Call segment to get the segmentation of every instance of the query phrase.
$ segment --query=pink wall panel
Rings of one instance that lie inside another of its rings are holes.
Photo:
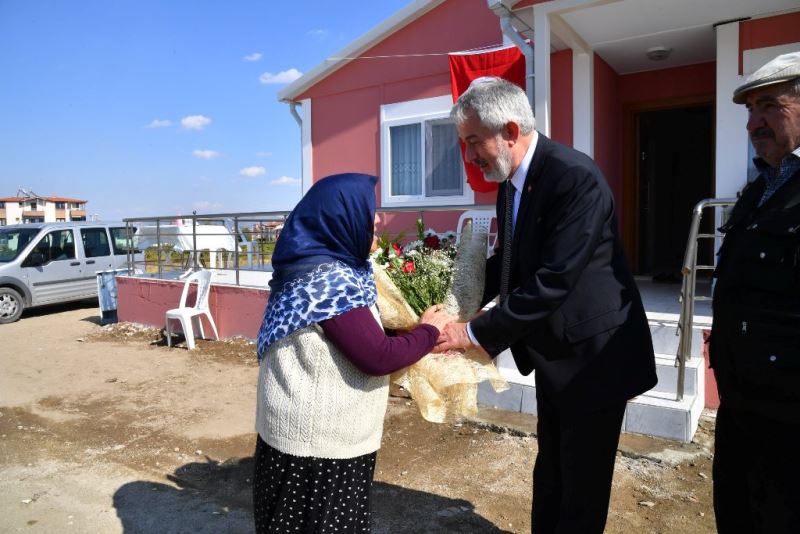
[[[312,98],[313,180],[341,172],[359,172],[380,175],[380,105],[445,95],[451,92],[448,58],[445,54],[428,57],[369,59],[354,60],[307,91],[301,98]],[[499,27],[499,19],[488,10],[484,0],[449,0],[365,52],[362,56],[390,56],[425,53],[441,54],[501,43],[502,37]],[[414,235],[417,213],[392,215],[383,225],[393,234],[404,230],[410,238]],[[459,213],[442,213],[426,212],[426,226],[441,232],[454,229]],[[476,194],[475,203],[495,205],[496,192]],[[376,198],[381,198],[379,184]]]
[[[551,54],[551,138],[570,147],[573,143],[573,102],[572,49],[562,51]]]
[[[701,96],[713,97],[715,93],[716,65],[714,61],[698,64],[619,76],[619,93],[620,101],[624,104]]]
[[[777,16],[745,21],[740,24],[740,51],[786,44],[800,41],[800,11]]]
[[[369,87],[335,95],[317,98],[312,101],[312,118],[313,172],[315,180],[337,173],[348,172],[358,172],[375,175],[379,174],[380,147],[378,110],[381,102],[381,91],[379,87]]]
[[[451,94],[451,87],[449,70],[443,72],[439,72],[426,76],[413,78],[396,82],[382,86],[382,103],[394,103],[426,98],[434,97]]]
[[[522,0],[513,6],[514,9],[518,9],[523,7],[527,7],[546,2],[551,0]]]
[[[160,328],[165,326],[165,312],[178,306],[184,282],[127,277],[117,277],[118,297],[118,316],[120,321],[138,323]],[[243,336],[252,339],[256,338],[268,297],[269,291],[264,289],[219,285],[212,285],[209,303],[220,337]],[[205,324],[206,336],[211,337],[210,327]],[[190,291],[190,302],[194,294]]]
[[[743,73],[743,59],[742,52],[747,50],[781,45],[800,41],[800,11],[776,16],[744,21],[740,24],[739,43],[739,74]]]
[[[380,160],[380,134],[379,109],[381,105],[442,95],[450,93],[448,60],[446,54],[428,57],[369,59],[354,60],[310,89],[300,98],[312,98],[313,176],[315,180],[334,173],[352,171],[379,175]],[[498,19],[487,9],[484,0],[450,0],[403,28],[362,55],[367,56],[392,56],[408,54],[431,53],[443,54],[502,42]],[[445,31],[455,28],[459,31]]]
[[[400,56],[412,54],[444,54],[425,57],[395,57],[376,59],[358,59],[350,62],[308,90],[301,98],[315,98],[322,95],[339,93],[365,87],[380,86],[436,74],[448,75],[449,71],[447,53],[502,43],[499,19],[487,9],[485,0],[448,0],[364,52],[361,56]],[[410,98],[401,97],[399,102]]]
[[[598,55],[594,54],[594,159],[605,176],[614,194],[621,226],[625,223],[622,219],[622,201],[621,122],[621,107],[619,97],[620,76]]]
[[[390,237],[394,238],[400,234],[403,236],[402,242],[405,243],[416,239],[416,221],[420,216],[420,212],[396,212],[383,214],[381,224],[378,229],[378,235],[384,232],[388,233]],[[438,233],[443,233],[457,230],[457,222],[462,212],[436,212],[430,211],[422,214],[424,226],[425,230],[432,229]]]

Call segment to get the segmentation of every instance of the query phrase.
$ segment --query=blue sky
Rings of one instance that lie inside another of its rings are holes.
[[[13,196],[20,185],[42,195],[56,195],[89,200],[87,211],[105,220],[156,215],[280,210],[291,209],[300,197],[300,132],[286,105],[277,101],[276,94],[288,80],[314,67],[406,5],[411,0],[350,0],[297,2],[222,0],[0,0],[0,196]]]

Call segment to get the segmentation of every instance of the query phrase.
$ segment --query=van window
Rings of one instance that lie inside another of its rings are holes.
[[[73,230],[57,230],[47,234],[37,243],[32,252],[38,252],[42,254],[46,263],[53,261],[58,261],[71,259],[75,259],[75,247]]]
[[[116,227],[114,228],[110,228],[112,239],[112,244],[115,255],[125,255],[128,251],[128,234],[125,227]],[[131,245],[133,248],[130,252],[137,253],[141,252],[137,247],[138,243],[138,239],[135,235],[131,235]],[[138,228],[134,227],[130,227],[131,233],[135,234]]]
[[[108,237],[105,228],[86,228],[80,230],[86,258],[105,256],[111,255]]]
[[[39,229],[28,229],[6,228],[0,230],[0,263],[13,261],[31,241],[35,235],[39,233]]]

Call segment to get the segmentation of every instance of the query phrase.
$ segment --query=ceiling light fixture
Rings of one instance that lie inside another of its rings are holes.
[[[660,61],[664,60],[669,57],[673,49],[663,46],[656,46],[647,50],[646,55],[650,60],[655,61]]]

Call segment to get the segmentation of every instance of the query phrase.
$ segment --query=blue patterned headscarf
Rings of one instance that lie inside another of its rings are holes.
[[[348,173],[330,176],[315,183],[300,201],[287,219],[281,232],[272,258],[273,274],[270,283],[271,292],[258,337],[257,352],[260,361],[269,345],[304,327],[326,320],[354,308],[371,306],[376,300],[376,291],[368,258],[372,242],[375,211],[375,185],[378,179],[371,175]]]

